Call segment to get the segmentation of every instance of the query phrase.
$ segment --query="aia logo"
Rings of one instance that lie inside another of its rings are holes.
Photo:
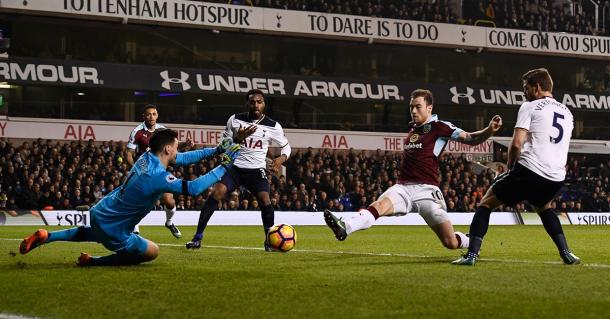
[[[243,141],[242,144],[244,146],[247,148],[254,149],[263,149],[263,144],[262,140],[258,139],[256,140],[252,138],[251,138]]]

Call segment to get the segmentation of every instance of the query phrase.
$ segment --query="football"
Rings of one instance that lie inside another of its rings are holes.
[[[297,236],[296,232],[293,226],[286,224],[281,224],[273,226],[269,231],[268,234],[268,244],[273,248],[279,251],[284,252],[289,251],[294,248],[296,244]]]

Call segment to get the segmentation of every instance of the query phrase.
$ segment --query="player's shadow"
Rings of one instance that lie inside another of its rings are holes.
[[[4,272],[5,271],[25,270],[30,271],[36,270],[47,271],[53,269],[64,269],[73,268],[77,267],[76,262],[72,263],[66,262],[65,261],[61,262],[39,263],[30,263],[26,261],[19,260],[15,261],[10,261],[0,266],[0,271]]]
[[[100,267],[81,267],[77,265],[76,261],[70,261],[66,260],[62,261],[44,262],[36,262],[32,263],[27,261],[19,260],[10,260],[4,264],[0,264],[0,272],[11,271],[18,271],[22,270],[33,271],[39,271],[37,270],[48,272],[48,270],[61,269],[95,269],[106,268],[125,269],[147,267],[153,266],[149,263],[143,263],[135,265],[106,266]]]

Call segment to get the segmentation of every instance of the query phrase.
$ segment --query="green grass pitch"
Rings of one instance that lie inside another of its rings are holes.
[[[482,258],[475,267],[459,267],[450,264],[461,252],[446,250],[427,227],[411,226],[380,226],[352,235],[344,242],[337,242],[328,229],[321,226],[297,226],[298,240],[296,249],[287,253],[267,253],[262,250],[262,227],[209,227],[206,232],[205,247],[197,251],[186,251],[183,245],[194,231],[194,227],[181,227],[185,239],[177,240],[163,227],[142,227],[142,236],[161,244],[159,257],[152,262],[131,267],[77,268],[74,263],[81,251],[98,255],[108,253],[101,245],[90,243],[54,243],[40,247],[23,256],[18,254],[18,240],[33,232],[35,227],[0,227],[0,313],[45,318],[305,318],[610,318],[610,226],[566,226],[565,231],[571,247],[585,264],[576,266],[564,266],[542,226],[491,226],[483,246]],[[458,230],[467,231],[462,225]]]

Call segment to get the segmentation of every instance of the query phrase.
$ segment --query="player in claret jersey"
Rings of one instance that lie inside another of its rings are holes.
[[[165,129],[166,127],[157,123],[158,116],[159,116],[156,105],[150,104],[145,106],[143,113],[144,122],[137,126],[130,135],[127,145],[126,144],[128,150],[126,160],[129,165],[133,166],[135,159],[139,158],[142,154],[148,150],[150,138],[155,131],[159,129]],[[172,193],[166,193],[161,197],[161,201],[164,207],[166,214],[166,221],[165,225],[170,231],[174,237],[179,238],[182,236],[180,231],[174,224],[172,219],[176,211],[175,201]],[[179,148],[192,145],[192,141],[189,140],[184,143],[180,143]],[[137,224],[134,228],[134,233],[139,233],[139,227]]]
[[[250,90],[246,95],[246,104],[248,112],[234,114],[229,119],[223,137],[231,137],[235,143],[241,143],[241,152],[231,169],[216,186],[201,210],[197,230],[192,240],[185,245],[187,249],[200,249],[204,230],[214,211],[218,208],[218,204],[226,195],[241,185],[245,186],[250,192],[256,196],[261,206],[261,214],[265,236],[274,223],[274,210],[269,196],[270,186],[266,171],[267,164],[266,159],[269,146],[275,142],[281,149],[281,155],[274,159],[270,168],[272,172],[278,173],[282,165],[290,156],[291,148],[285,136],[281,125],[264,114],[265,104],[263,92],[259,90]],[[266,251],[273,251],[265,239],[264,247]]]
[[[485,129],[470,133],[458,128],[451,123],[439,120],[436,115],[432,114],[433,106],[433,97],[431,91],[419,89],[411,92],[410,109],[412,121],[409,125],[409,129],[403,145],[403,155],[401,163],[399,180],[366,209],[360,211],[358,215],[346,220],[338,218],[328,210],[324,213],[325,221],[340,241],[345,240],[347,236],[357,231],[370,228],[380,216],[403,215],[410,212],[418,212],[438,237],[444,246],[450,249],[464,248],[468,247],[469,239],[465,234],[455,231],[446,211],[446,205],[441,191],[438,186],[440,181],[439,168],[439,157],[447,143],[450,139],[470,145],[476,145],[482,143],[500,129],[503,120],[496,114]]]
[[[565,168],[573,126],[573,115],[567,107],[554,99],[552,95],[553,82],[548,70],[540,68],[528,71],[522,77],[524,93],[528,101],[522,104],[519,110],[511,144],[509,148],[507,165],[510,171],[497,178],[480,202],[470,227],[470,242],[468,253],[452,263],[459,265],[475,265],[483,239],[488,228],[491,211],[502,204],[512,206],[524,200],[535,206],[546,231],[558,248],[560,256],[565,264],[580,264],[580,259],[569,250],[560,221],[551,206],[554,197],[563,185],[566,172]]]

